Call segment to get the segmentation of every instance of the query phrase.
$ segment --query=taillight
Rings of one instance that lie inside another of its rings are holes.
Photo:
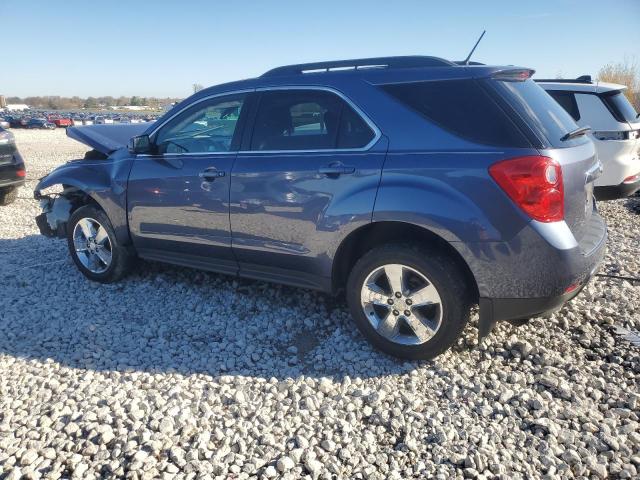
[[[20,169],[16,171],[16,176],[19,177],[26,177],[26,171],[24,169]]]
[[[542,222],[552,222],[564,220],[564,190],[561,166],[554,160],[548,157],[540,156],[524,156],[501,161],[491,166],[489,172],[491,176],[505,192],[513,202],[517,204],[523,211],[533,219]]]
[[[636,183],[634,182],[640,181],[640,174],[636,174],[625,178],[622,183],[627,184]]]

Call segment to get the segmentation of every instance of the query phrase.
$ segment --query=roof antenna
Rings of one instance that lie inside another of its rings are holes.
[[[486,30],[483,30],[483,31],[479,38],[472,49],[467,57],[464,61],[463,63],[464,65],[468,65],[470,59],[486,32]]]

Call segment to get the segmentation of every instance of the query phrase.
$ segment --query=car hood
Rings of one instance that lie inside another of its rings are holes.
[[[127,146],[129,139],[137,135],[141,134],[149,128],[150,123],[141,123],[137,124],[121,124],[115,125],[111,124],[69,127],[66,131],[68,136],[73,139],[85,144],[102,153],[109,155],[115,151]]]

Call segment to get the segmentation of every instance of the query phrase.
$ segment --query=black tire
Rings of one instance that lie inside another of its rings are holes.
[[[129,271],[135,258],[132,252],[125,246],[120,245],[118,242],[110,220],[102,210],[92,205],[87,205],[77,209],[71,216],[67,224],[66,232],[69,251],[72,258],[78,269],[90,280],[102,283],[111,283],[116,282],[125,276]],[[106,270],[99,273],[93,272],[83,264],[79,257],[75,247],[73,237],[75,228],[79,221],[86,218],[93,219],[105,228],[111,247],[111,260],[110,264]]]
[[[0,206],[4,206],[8,205],[12,203],[17,199],[19,187],[5,187],[0,189]]]
[[[458,338],[469,320],[472,301],[469,285],[457,264],[450,256],[437,250],[429,251],[410,244],[391,244],[372,249],[361,257],[352,269],[347,282],[346,295],[350,311],[358,328],[375,347],[392,356],[410,360],[431,359],[447,350]],[[426,277],[436,289],[441,299],[442,317],[440,326],[432,337],[423,343],[415,345],[406,345],[394,342],[381,335],[370,322],[361,304],[361,289],[368,276],[378,268],[390,264],[401,264],[410,267]]]

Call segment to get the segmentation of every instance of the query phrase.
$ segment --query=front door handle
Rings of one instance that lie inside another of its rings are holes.
[[[344,174],[351,174],[355,172],[355,167],[345,165],[341,163],[337,162],[338,163],[333,163],[327,166],[319,168],[319,173],[325,175],[336,176]]]
[[[212,181],[216,179],[217,178],[224,177],[225,175],[225,171],[219,170],[218,170],[214,167],[210,167],[199,173],[199,177],[203,179],[208,181]]]

